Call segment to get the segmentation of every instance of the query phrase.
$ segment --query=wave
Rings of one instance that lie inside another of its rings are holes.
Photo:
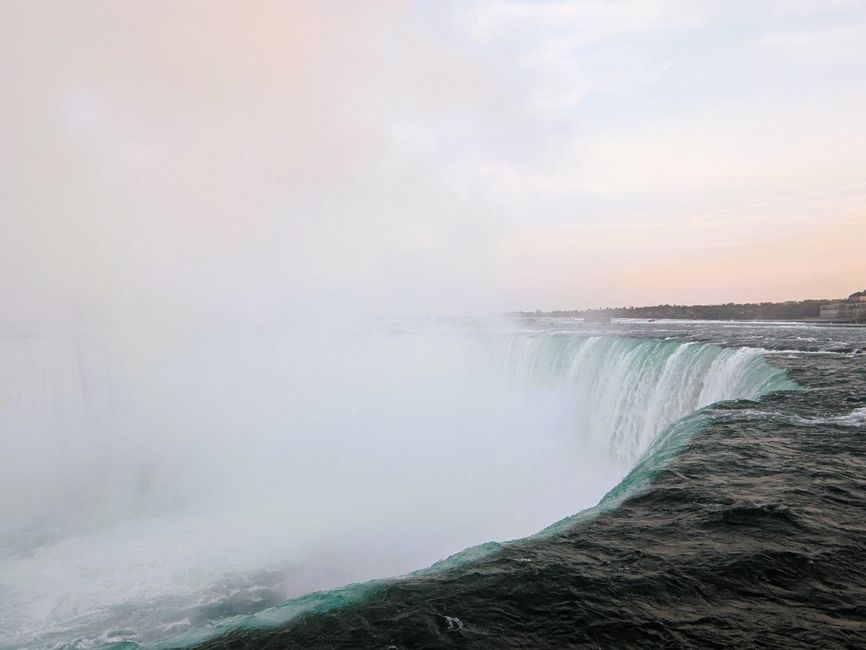
[[[866,427],[866,407],[862,408],[857,408],[846,414],[819,418],[795,418],[795,421],[804,424],[828,424],[849,427]]]

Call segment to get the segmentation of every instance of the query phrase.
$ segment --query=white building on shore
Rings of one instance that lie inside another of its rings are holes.
[[[820,318],[828,321],[853,323],[862,322],[866,323],[866,290],[850,294],[847,300],[841,302],[833,303],[821,306],[820,311]]]

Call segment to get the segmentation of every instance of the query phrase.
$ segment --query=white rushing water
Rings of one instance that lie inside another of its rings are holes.
[[[13,337],[0,340],[0,425],[4,451],[0,469],[0,648],[89,647],[125,640],[147,643],[175,633],[207,628],[211,621],[318,589],[413,571],[473,544],[525,536],[595,503],[626,474],[662,428],[700,407],[723,399],[756,397],[786,381],[754,351],[646,339],[416,330],[393,333],[182,337]]]

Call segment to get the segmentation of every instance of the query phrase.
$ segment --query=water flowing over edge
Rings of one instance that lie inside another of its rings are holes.
[[[587,431],[602,435],[611,455],[635,462],[633,469],[596,505],[554,523],[534,535],[505,542],[490,542],[465,549],[429,566],[401,577],[376,580],[308,594],[253,614],[229,618],[208,629],[176,635],[149,646],[157,650],[187,646],[240,629],[273,627],[286,624],[299,615],[325,612],[366,599],[384,584],[446,570],[486,556],[507,545],[513,545],[558,533],[611,509],[649,485],[652,480],[713,417],[707,406],[730,400],[756,400],[771,392],[801,388],[782,371],[768,363],[758,348],[724,348],[713,344],[615,336],[577,336],[570,334],[538,333],[511,337],[504,363],[517,382],[539,382],[561,387],[566,385],[586,398],[593,406]],[[103,646],[116,649],[141,647],[127,642]]]

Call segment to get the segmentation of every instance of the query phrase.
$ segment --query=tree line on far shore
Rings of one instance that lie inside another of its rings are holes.
[[[834,301],[830,300],[809,299],[799,301],[748,303],[730,303],[715,305],[662,305],[638,307],[609,307],[601,309],[567,310],[560,310],[544,312],[540,310],[514,312],[510,315],[527,317],[534,316],[573,318],[628,318],[673,319],[728,320],[797,320],[818,318],[821,306]]]

